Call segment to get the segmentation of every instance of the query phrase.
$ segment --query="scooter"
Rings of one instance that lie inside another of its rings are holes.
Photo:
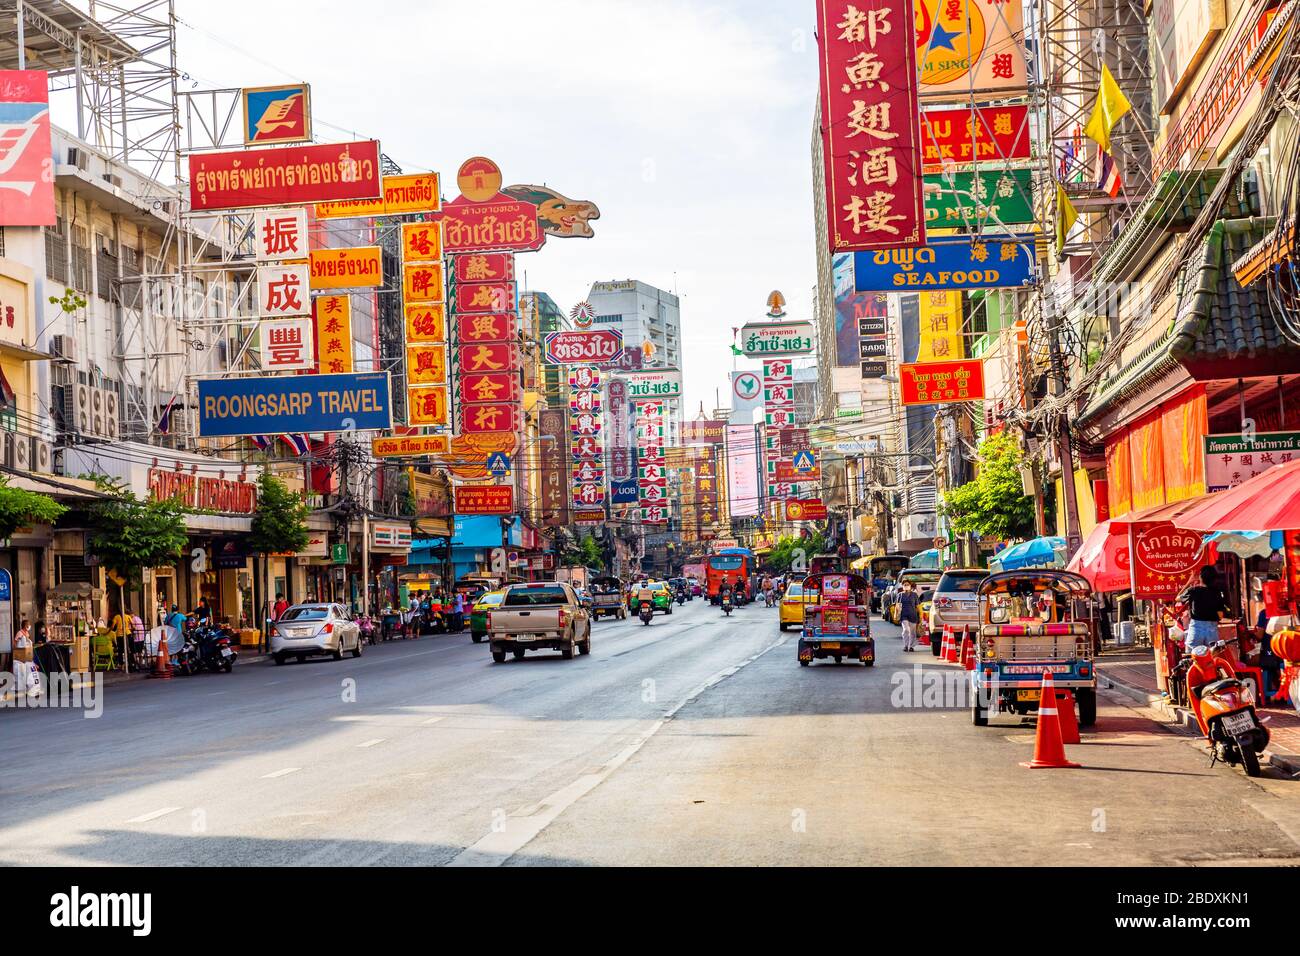
[[[638,616],[644,625],[648,625],[652,622],[654,614],[653,602],[641,601],[638,606]]]
[[[360,640],[372,646],[377,643],[376,629],[374,620],[367,613],[357,619]]]
[[[196,661],[195,670],[206,669],[214,672],[223,671],[230,674],[238,654],[232,649],[229,633],[221,627],[213,625],[205,625],[195,629],[193,633],[193,642],[195,646]]]
[[[721,599],[721,604],[724,614],[729,617],[733,608],[733,602],[730,593],[725,593]]]
[[[1260,721],[1255,710],[1255,695],[1251,688],[1236,677],[1231,660],[1225,653],[1226,641],[1217,641],[1213,645],[1194,647],[1190,656],[1178,662],[1171,676],[1176,678],[1184,676],[1188,700],[1197,718],[1201,731],[1211,745],[1211,766],[1220,760],[1234,766],[1240,762],[1249,777],[1259,777],[1261,772],[1258,756],[1269,744],[1269,732]]]
[[[679,606],[683,606],[686,602],[687,598],[684,589],[679,589],[676,593],[676,599]]]

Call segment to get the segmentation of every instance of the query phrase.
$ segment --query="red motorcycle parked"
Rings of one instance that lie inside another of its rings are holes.
[[[1269,734],[1255,711],[1255,694],[1250,685],[1236,676],[1233,659],[1227,652],[1227,642],[1219,641],[1212,645],[1195,647],[1190,655],[1179,662],[1171,677],[1185,680],[1188,701],[1211,748],[1211,763],[1222,761],[1234,766],[1240,762],[1249,777],[1258,777],[1261,773],[1258,755],[1268,746]]]

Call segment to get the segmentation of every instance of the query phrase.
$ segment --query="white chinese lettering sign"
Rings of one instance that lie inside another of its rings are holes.
[[[259,315],[264,318],[297,316],[309,314],[311,305],[309,293],[310,281],[310,266],[305,264],[260,266],[258,270],[258,301]]]
[[[307,212],[303,207],[258,210],[255,215],[254,238],[256,257],[259,262],[285,260],[304,259],[308,257]]]

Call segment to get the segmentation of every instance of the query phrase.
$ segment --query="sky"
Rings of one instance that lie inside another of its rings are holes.
[[[544,183],[573,199],[594,201],[602,210],[592,239],[549,239],[543,249],[516,261],[528,288],[548,292],[565,311],[585,297],[593,280],[635,278],[680,294],[687,416],[715,408],[715,390],[726,406],[732,328],[762,318],[768,293],[782,290],[790,318],[811,319],[816,278],[810,146],[817,79],[812,3],[792,0],[538,0],[287,2],[283,0],[178,0],[178,59],[189,89],[266,85],[299,80],[310,82],[317,139],[373,138],[407,171],[437,170],[447,198],[455,198],[455,171],[466,158],[483,154],[499,163],[506,183]]]

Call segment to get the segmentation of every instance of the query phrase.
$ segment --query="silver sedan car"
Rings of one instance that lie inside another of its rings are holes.
[[[362,655],[362,645],[358,626],[342,605],[331,603],[323,604],[301,604],[290,606],[271,628],[271,652],[277,665],[283,665],[289,657],[295,657],[300,661],[311,655],[331,655],[336,660],[341,660],[345,652],[350,652],[354,658]]]

